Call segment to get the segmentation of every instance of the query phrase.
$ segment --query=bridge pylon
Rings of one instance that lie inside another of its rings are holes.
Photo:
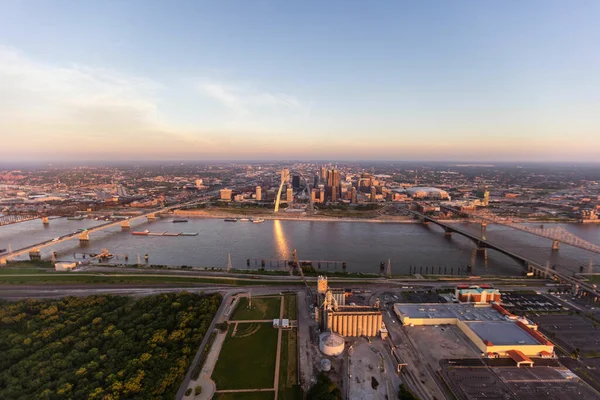
[[[130,221],[128,220],[126,220],[121,223],[121,228],[122,230],[126,230],[130,229]]]
[[[147,216],[147,220],[150,221],[154,221],[156,218],[156,214],[150,214],[148,215]]]
[[[552,250],[559,250],[560,245],[560,241],[557,240],[553,240],[552,246]]]
[[[45,225],[49,225],[49,218],[47,216],[43,216],[45,217],[42,217],[42,224]]]

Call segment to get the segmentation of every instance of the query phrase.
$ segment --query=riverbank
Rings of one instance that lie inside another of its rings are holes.
[[[261,218],[267,220],[311,221],[312,222],[359,222],[380,223],[403,224],[417,224],[422,222],[410,216],[394,216],[386,215],[374,217],[354,217],[338,217],[314,215],[308,215],[303,213],[293,214],[282,212],[277,214],[269,213],[256,213],[250,214],[230,212],[226,213],[201,210],[180,210],[178,209],[169,214],[179,217],[215,219],[236,218]],[[531,219],[521,223],[529,223],[533,224],[537,223],[552,224],[581,224],[581,222],[576,220],[555,220]],[[469,223],[470,219],[465,219],[437,220],[438,222],[447,223]],[[487,224],[495,224],[491,222]]]
[[[420,222],[408,216],[388,216],[373,218],[355,218],[341,217],[337,218],[333,217],[313,215],[291,215],[284,212],[276,215],[272,214],[253,214],[252,217],[259,217],[268,220],[284,220],[303,221],[326,222],[360,222],[383,223],[404,223],[411,224]],[[172,216],[194,218],[218,219],[233,218],[248,218],[248,214],[238,213],[213,213],[202,210],[174,210]],[[460,219],[454,222],[461,222]]]

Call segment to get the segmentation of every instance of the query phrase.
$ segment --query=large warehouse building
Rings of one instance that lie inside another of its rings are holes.
[[[491,357],[507,356],[514,358],[516,353],[524,356],[547,357],[554,354],[554,345],[537,331],[537,326],[526,319],[513,315],[498,304],[477,304],[473,303],[465,304],[446,303],[442,304],[414,304],[396,303],[393,310],[403,324],[412,326],[421,325],[441,325],[446,324],[455,325],[484,353]]]

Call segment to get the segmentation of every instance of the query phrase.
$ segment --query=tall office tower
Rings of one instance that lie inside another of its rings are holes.
[[[327,178],[327,191],[332,201],[336,202],[339,198],[340,178],[339,170],[333,169],[328,171]]]
[[[484,195],[483,202],[483,206],[488,206],[489,204],[489,196],[490,194],[488,190],[485,190]]]
[[[319,185],[319,201],[320,203],[324,203],[325,201],[325,188],[323,184]]]
[[[372,186],[371,189],[371,202],[375,202],[376,201],[376,197],[377,191],[375,186]]]
[[[261,186],[256,186],[256,199],[257,201],[261,201],[262,199],[262,190]]]
[[[338,200],[338,195],[337,190],[334,189],[336,188],[330,188],[334,190],[331,191],[331,201],[333,202],[337,202]]]
[[[317,202],[316,199],[316,197],[317,189],[313,188],[311,190],[311,199],[313,203]]]
[[[320,178],[319,174],[315,174],[314,176],[313,183],[313,188],[319,187],[318,186],[320,183]]]
[[[326,182],[327,174],[327,170],[325,166],[321,166],[320,173],[320,181],[324,183]]]
[[[327,186],[331,187],[335,187],[339,188],[340,182],[340,175],[338,170],[334,169],[331,170],[327,172]]]
[[[351,192],[351,203],[357,203],[357,191],[355,187],[352,187]]]
[[[292,202],[293,200],[293,190],[292,188],[288,186],[286,193],[286,198],[287,202]]]
[[[296,175],[295,174],[292,178],[292,187],[295,189],[299,189],[300,187],[300,176]]]

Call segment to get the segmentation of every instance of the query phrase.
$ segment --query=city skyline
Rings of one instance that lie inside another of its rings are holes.
[[[139,2],[118,3],[7,3],[0,19],[0,125],[3,146],[12,150],[2,158],[4,162],[88,160],[126,161],[139,160],[271,160],[292,159],[481,162],[521,161],[594,162],[600,124],[598,78],[600,56],[592,50],[600,37],[596,22],[600,6],[592,2],[533,1],[526,4],[458,1],[423,4],[389,3],[368,6],[360,2],[296,3],[179,3],[177,7]]]

